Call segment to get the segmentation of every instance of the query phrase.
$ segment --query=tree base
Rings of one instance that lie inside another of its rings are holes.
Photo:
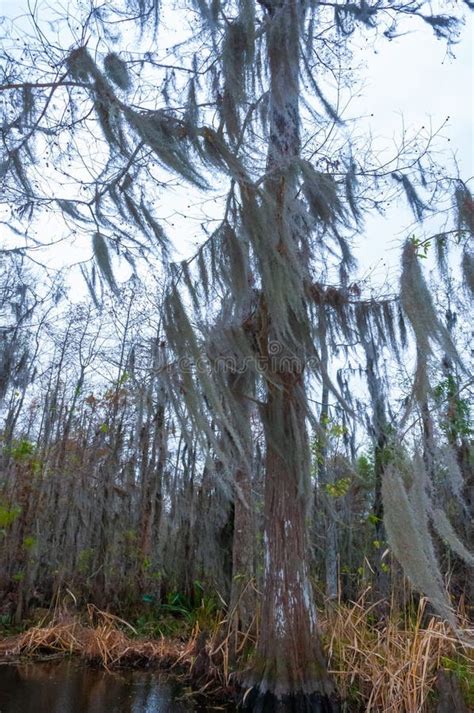
[[[307,694],[301,693],[289,694],[278,697],[272,692],[261,693],[256,686],[247,694],[243,696],[238,709],[250,713],[340,713],[340,706],[338,700],[334,697],[318,693]]]

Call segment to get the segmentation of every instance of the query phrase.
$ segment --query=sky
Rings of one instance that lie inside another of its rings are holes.
[[[459,44],[452,47],[453,57],[447,55],[445,42],[438,39],[424,27],[410,35],[386,42],[380,52],[367,58],[366,95],[362,101],[367,107],[366,111],[374,113],[373,123],[377,133],[389,135],[400,130],[402,113],[406,124],[414,126],[424,124],[430,119],[435,127],[449,116],[449,122],[442,134],[451,140],[451,150],[457,152],[461,169],[465,176],[472,176],[474,171],[473,125],[474,103],[474,14],[473,12],[462,30]]]
[[[435,38],[429,28],[420,22],[416,22],[417,32],[408,27],[408,32],[401,38],[377,43],[377,50],[362,44],[355,52],[355,61],[362,64],[363,93],[354,99],[350,109],[353,116],[361,116],[364,129],[371,132],[379,143],[381,151],[388,150],[396,144],[404,127],[414,131],[424,126],[436,128],[444,124],[437,143],[438,149],[444,152],[441,160],[449,165],[453,154],[456,158],[462,176],[466,181],[474,175],[474,75],[474,13],[470,13],[462,30],[459,43],[452,48],[452,57],[446,52],[446,43]],[[360,266],[359,275],[369,274],[376,285],[390,286],[397,280],[399,249],[404,239],[416,230],[409,210],[399,205],[392,208],[384,217],[372,215],[366,223],[363,240],[357,241],[354,247]],[[176,233],[181,235],[184,255],[189,251],[194,239],[192,223],[177,216]],[[15,18],[27,10],[28,3],[23,0],[0,0],[0,14]],[[60,257],[57,253],[47,258],[55,265]],[[52,226],[45,224],[44,230],[49,236]],[[75,294],[83,293],[79,287]]]
[[[462,178],[469,181],[474,175],[474,13],[471,13],[462,29],[459,43],[452,48],[452,56],[447,55],[445,42],[439,40],[423,26],[419,31],[385,43],[377,54],[372,52],[367,58],[361,53],[367,64],[364,95],[359,101],[362,113],[374,115],[367,121],[374,135],[398,141],[403,125],[415,129],[424,126],[439,127],[450,116],[439,137],[439,149],[447,151],[441,162],[450,163],[453,154],[456,158]],[[391,283],[396,278],[400,243],[407,235],[420,229],[414,225],[410,211],[399,206],[384,218],[373,215],[366,223],[367,239],[356,252],[361,264],[367,264],[375,279]]]

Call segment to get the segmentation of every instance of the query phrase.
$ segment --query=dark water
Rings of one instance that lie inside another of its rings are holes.
[[[187,713],[196,709],[191,703],[177,700],[182,693],[168,680],[156,673],[148,671],[121,671],[114,674],[82,666],[73,661],[63,662],[34,663],[21,665],[0,665],[0,713]],[[213,710],[210,705],[196,710]]]

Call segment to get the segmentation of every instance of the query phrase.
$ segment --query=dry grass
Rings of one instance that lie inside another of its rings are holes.
[[[135,629],[123,619],[89,605],[85,621],[63,609],[56,609],[49,623],[42,622],[21,634],[0,640],[0,662],[18,662],[26,657],[36,659],[49,658],[53,655],[72,655],[101,666],[108,670],[120,666],[141,666],[154,664],[168,670],[173,670],[174,677],[193,683],[195,687],[195,695],[204,694],[216,697],[229,692],[228,648],[226,639],[218,643],[218,631],[223,629],[219,625],[202,647],[200,643],[202,633],[197,624],[188,640],[162,638],[158,639],[144,639],[139,637]]]
[[[358,707],[368,713],[423,713],[428,710],[427,704],[430,693],[434,688],[438,670],[443,667],[443,660],[460,661],[474,674],[472,653],[454,637],[446,624],[426,614],[426,600],[421,600],[415,616],[402,623],[392,614],[385,623],[375,621],[374,606],[367,606],[363,598],[356,603],[341,604],[330,610],[321,618],[328,649],[330,668],[337,682],[342,699],[351,701],[352,711]],[[245,645],[254,643],[248,631],[237,637],[230,633],[228,618],[218,622],[212,632],[205,634],[196,626],[191,637],[186,641],[165,639],[145,640],[139,638],[133,628],[123,620],[90,606],[87,619],[83,621],[64,612],[57,612],[50,623],[36,626],[23,633],[0,642],[0,659],[15,660],[19,657],[58,654],[76,655],[109,668],[120,665],[140,665],[151,662],[164,667],[178,670],[197,685],[200,693],[218,695],[232,689],[234,665]]]
[[[328,648],[330,669],[336,678],[341,697],[360,703],[362,710],[387,713],[421,713],[428,710],[429,695],[435,687],[437,673],[443,666],[443,660],[460,661],[474,674],[474,660],[471,648],[460,643],[446,624],[437,618],[426,614],[426,599],[421,599],[413,619],[402,622],[392,614],[385,623],[374,622],[374,610],[376,606],[366,606],[363,597],[358,603],[340,604],[327,615],[324,625],[328,633],[329,644]]]
[[[119,665],[136,664],[153,661],[166,663],[171,661],[175,662],[191,646],[192,642],[184,644],[177,641],[159,640],[143,640],[132,638],[125,633],[124,629],[129,629],[135,634],[135,630],[122,619],[89,605],[87,622],[83,623],[80,619],[64,611],[56,613],[48,624],[40,624],[29,629],[23,633],[0,641],[0,657],[6,660],[23,656],[34,656],[46,653],[61,653],[65,655],[77,655],[108,668]]]

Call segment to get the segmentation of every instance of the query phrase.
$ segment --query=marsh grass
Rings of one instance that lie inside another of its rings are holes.
[[[427,611],[427,600],[421,597],[415,609],[402,614],[393,609],[384,620],[378,621],[374,613],[378,603],[368,605],[363,595],[357,603],[341,604],[328,612],[324,624],[331,672],[336,679],[341,698],[366,713],[381,711],[385,713],[422,713],[429,710],[435,693],[437,674],[442,669],[451,670],[459,679],[458,672],[462,672],[465,682],[474,680],[474,660],[472,648],[460,641],[452,632],[449,625]],[[458,615],[467,637],[474,631],[469,629],[465,614],[460,610]],[[468,686],[463,685],[464,693]]]
[[[395,713],[424,713],[430,710],[435,694],[437,673],[442,669],[451,671],[459,680],[468,705],[472,703],[474,680],[474,651],[455,637],[447,624],[428,612],[426,599],[420,599],[415,609],[403,615],[393,609],[382,621],[376,617],[377,604],[368,604],[365,594],[356,602],[338,604],[321,613],[321,626],[327,649],[330,670],[336,681],[340,695],[352,711]],[[236,637],[229,625],[230,619],[215,614],[213,619],[206,610],[205,630],[196,616],[191,631],[187,620],[183,636],[146,638],[125,620],[90,605],[85,616],[76,616],[63,609],[55,611],[48,622],[44,621],[22,633],[0,641],[0,659],[8,660],[49,655],[74,655],[109,669],[120,666],[139,666],[152,664],[174,670],[177,675],[194,684],[197,693],[215,696],[236,692],[238,685],[234,672],[251,653],[255,642],[254,631],[242,632]],[[458,614],[468,636],[474,634],[461,610]]]

